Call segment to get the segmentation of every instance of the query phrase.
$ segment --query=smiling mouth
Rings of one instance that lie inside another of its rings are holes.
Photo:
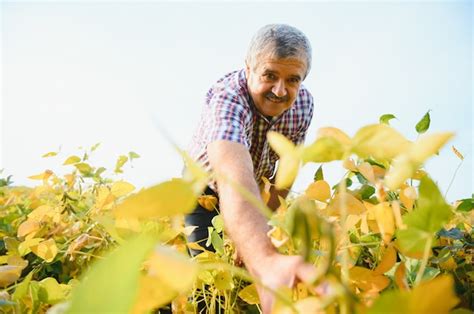
[[[287,101],[286,97],[277,97],[269,95],[268,94],[265,98],[271,102],[274,103],[280,103],[285,102]]]

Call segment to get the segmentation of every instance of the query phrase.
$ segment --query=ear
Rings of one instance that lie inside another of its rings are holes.
[[[245,63],[245,72],[247,79],[249,76],[250,70],[250,66],[248,61],[246,58]]]

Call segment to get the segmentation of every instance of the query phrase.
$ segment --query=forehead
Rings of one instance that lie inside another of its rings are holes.
[[[274,72],[283,75],[304,77],[307,69],[305,60],[300,58],[289,58],[281,59],[269,57],[256,58],[256,63],[254,69],[255,71],[260,73],[269,72]]]

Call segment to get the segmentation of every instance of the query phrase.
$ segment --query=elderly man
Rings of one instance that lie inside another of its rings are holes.
[[[255,197],[260,197],[259,185],[262,181],[262,176],[272,179],[275,173],[275,164],[278,158],[267,142],[266,135],[268,131],[276,131],[284,135],[296,144],[303,142],[312,118],[313,108],[313,99],[310,93],[302,84],[310,69],[311,63],[311,49],[309,41],[301,31],[289,25],[278,24],[265,26],[258,31],[251,41],[245,63],[245,69],[229,73],[214,84],[208,92],[199,126],[193,137],[189,152],[192,157],[200,162],[208,169],[224,175],[240,185],[246,187]],[[248,270],[264,284],[272,288],[283,286],[293,286],[297,280],[310,281],[315,270],[299,256],[285,256],[278,253],[265,233],[270,229],[263,215],[224,179],[217,175],[217,182],[212,182],[207,189],[205,194],[217,196],[227,232],[233,241]],[[194,212],[186,217],[186,224],[199,226],[190,237],[189,241],[198,242],[208,238],[207,229],[216,213],[198,206]],[[265,289],[259,288],[259,295],[264,314],[270,311],[274,301],[273,295]],[[272,189],[269,207],[277,208],[278,195],[285,197],[288,192]]]

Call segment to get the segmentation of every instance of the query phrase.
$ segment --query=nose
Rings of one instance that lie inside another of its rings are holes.
[[[274,85],[272,88],[272,92],[278,97],[282,97],[286,96],[287,92],[286,91],[285,84],[283,80],[278,80]]]

